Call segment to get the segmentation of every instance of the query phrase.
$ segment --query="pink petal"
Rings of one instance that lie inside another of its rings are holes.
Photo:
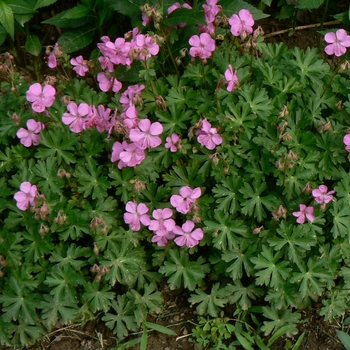
[[[30,182],[23,182],[22,184],[21,182],[20,189],[21,191],[25,193],[30,193],[30,191],[32,186]]]
[[[137,207],[135,202],[130,201],[128,202],[127,203],[125,208],[127,212],[135,214],[137,211]]]
[[[151,135],[160,135],[163,131],[163,127],[161,123],[157,122],[153,123],[150,127],[149,132],[150,130]]]
[[[189,233],[192,231],[195,225],[193,221],[189,220],[187,220],[182,226],[183,231]]]

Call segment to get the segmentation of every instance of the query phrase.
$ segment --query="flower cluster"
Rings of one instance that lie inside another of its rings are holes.
[[[142,224],[154,233],[151,241],[159,246],[164,246],[177,235],[179,236],[174,241],[177,245],[182,246],[186,245],[187,247],[191,248],[199,244],[200,241],[204,236],[203,230],[199,228],[194,229],[195,225],[193,221],[188,220],[181,226],[183,227],[178,226],[173,218],[173,210],[169,208],[159,209],[152,210],[152,220],[147,214],[149,208],[143,203],[137,204],[134,202],[129,201],[126,205],[126,211],[124,214],[124,219],[125,223],[129,224],[131,229],[135,231],[139,231]],[[183,214],[188,214],[195,204],[196,200],[201,196],[201,189],[199,188],[192,189],[187,186],[185,186],[180,189],[180,195],[172,195],[170,199],[171,205],[179,212]]]
[[[334,190],[328,191],[328,187],[325,185],[321,185],[317,188],[312,190],[312,195],[317,203],[321,205],[321,209],[324,209],[327,203],[328,204],[333,199],[333,195],[335,192]],[[297,217],[297,221],[300,225],[304,223],[306,218],[311,222],[314,222],[316,218],[315,219],[314,212],[314,207],[312,206],[307,206],[304,204],[300,204],[300,211],[294,212],[293,211],[293,216]]]
[[[201,31],[206,32],[210,34],[214,34],[215,30],[214,22],[216,18],[216,15],[220,12],[220,8],[217,4],[218,0],[208,0],[205,2],[207,3],[202,5],[204,12],[205,16],[206,26],[200,26]]]
[[[222,143],[222,137],[217,133],[217,129],[212,127],[210,123],[206,118],[201,122],[201,129],[197,130],[196,135],[197,135],[197,139],[200,144],[210,150],[213,150],[214,148]]]

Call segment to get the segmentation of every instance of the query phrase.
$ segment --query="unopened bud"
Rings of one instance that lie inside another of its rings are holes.
[[[272,212],[273,218],[274,220],[278,221],[282,218],[286,219],[287,213],[287,209],[280,205],[277,209]]]
[[[262,227],[258,227],[254,229],[253,229],[252,233],[255,234],[259,234],[264,228],[264,226],[260,226]]]
[[[290,150],[287,156],[287,159],[296,161],[298,159],[298,155],[296,154],[291,150]]]
[[[93,250],[95,255],[99,255],[100,251],[96,243],[96,242],[93,243],[94,247]]]
[[[283,107],[279,114],[279,117],[284,117],[289,115],[289,113],[288,109],[286,105],[283,105]]]
[[[7,265],[7,263],[5,259],[1,254],[0,256],[0,269]]]
[[[342,110],[344,107],[343,102],[341,99],[340,101],[336,103],[335,107],[339,110]]]
[[[310,194],[312,191],[312,187],[310,182],[308,181],[306,185],[302,188],[302,192],[304,192]]]

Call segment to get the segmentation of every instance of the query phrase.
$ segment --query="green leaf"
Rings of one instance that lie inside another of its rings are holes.
[[[273,210],[272,209],[276,202],[276,198],[272,195],[262,196],[261,195],[267,187],[266,182],[262,182],[254,181],[251,187],[250,183],[244,182],[244,187],[239,190],[243,195],[246,200],[242,204],[242,213],[250,216],[254,215],[258,222],[262,222],[265,217],[266,219],[266,213],[263,206],[269,210]]]
[[[106,274],[106,278],[110,283],[113,286],[118,282],[125,285],[132,286],[136,281],[138,273],[142,268],[145,263],[144,259],[145,253],[142,248],[136,248],[129,242],[125,240],[118,246],[116,246],[114,250],[107,250],[104,255],[104,260],[101,261],[101,265],[110,268],[110,272]]]
[[[222,250],[230,249],[238,247],[241,239],[242,238],[237,235],[244,236],[247,234],[247,228],[243,221],[241,220],[234,219],[218,210],[214,210],[214,217],[216,221],[204,221],[205,226],[204,228],[205,232],[210,232],[213,236],[213,243],[215,248]]]
[[[83,194],[85,198],[92,193],[92,199],[103,198],[107,196],[107,191],[110,187],[110,184],[106,176],[100,176],[103,168],[101,164],[98,168],[96,163],[93,159],[89,158],[86,164],[86,169],[81,166],[77,167],[74,175],[78,180],[78,191]]]
[[[13,328],[13,324],[8,322],[5,322],[1,316],[0,318],[0,345],[3,345],[10,346],[10,333]]]
[[[315,9],[321,7],[321,6],[324,2],[324,0],[299,0],[298,5],[297,3],[296,8],[303,9],[308,9],[306,10]]]
[[[35,0],[6,0],[7,5],[9,5],[12,9],[14,14],[32,14],[33,12],[33,8],[35,5]]]
[[[217,198],[215,202],[219,204],[217,209],[222,211],[226,214],[228,213],[233,214],[240,210],[240,207],[238,199],[240,195],[239,190],[242,186],[242,178],[239,176],[231,176],[221,180],[221,184],[218,184],[213,188],[214,198]]]
[[[84,26],[77,29],[73,29],[62,34],[58,40],[58,43],[64,53],[71,53],[84,48],[92,43],[96,28],[90,25],[91,26]]]
[[[44,283],[45,284],[53,288],[50,292],[51,295],[53,295],[55,300],[66,300],[71,302],[75,301],[77,296],[77,292],[74,287],[85,284],[85,280],[82,275],[74,271],[67,265],[62,268],[55,265],[48,274]]]
[[[177,334],[176,332],[172,330],[167,327],[154,323],[145,321],[143,324],[149,329],[151,329],[164,334],[175,336],[177,336]]]
[[[91,11],[87,7],[81,4],[78,4],[78,5],[69,9],[68,10],[62,17],[62,19],[78,19],[83,18]]]
[[[91,21],[91,16],[87,16],[77,21],[73,19],[64,19],[65,14],[70,10],[65,10],[58,14],[48,20],[42,22],[42,23],[51,25],[64,28],[75,28],[80,27],[84,25],[89,21]]]
[[[137,18],[141,16],[141,12],[140,7],[141,6],[145,4],[144,0],[122,0],[118,1],[112,0],[107,0],[107,1],[113,9],[114,10],[119,12],[122,14],[127,16],[131,18]]]
[[[286,246],[288,254],[288,258],[297,264],[300,264],[303,260],[306,251],[310,250],[313,245],[314,247],[317,243],[317,239],[316,235],[309,232],[305,227],[301,225],[297,226],[289,225],[284,221],[282,221],[278,230],[279,236],[277,235],[268,239],[269,246],[275,247],[275,251],[280,251]]]
[[[137,325],[134,314],[134,310],[133,305],[124,293],[123,295],[117,295],[117,300],[112,300],[112,308],[115,312],[115,314],[110,313],[106,313],[102,318],[108,328],[112,329],[114,334],[116,334],[119,339],[125,338],[128,334],[128,330],[137,331]]]
[[[234,303],[239,306],[241,310],[248,310],[251,306],[251,300],[256,300],[258,297],[263,295],[263,290],[259,288],[253,283],[246,287],[242,284],[240,280],[234,280],[234,285],[228,284],[226,288],[227,288],[230,293],[228,300],[231,304]]]
[[[62,189],[65,183],[64,179],[57,176],[58,172],[58,164],[57,157],[49,156],[46,161],[42,161],[38,160],[33,169],[33,172],[41,179],[37,183],[42,192],[48,196],[51,191],[56,195],[62,195],[63,193]]]
[[[115,292],[110,292],[111,286],[105,285],[102,289],[99,282],[95,282],[93,283],[88,283],[84,285],[85,291],[82,297],[83,302],[88,302],[92,312],[96,313],[98,311],[104,311],[105,313],[110,309],[113,300],[115,300]]]
[[[4,314],[2,316],[5,322],[18,321],[22,323],[34,325],[37,321],[36,309],[38,305],[37,298],[37,294],[29,294],[25,287],[13,276],[10,279],[9,286],[11,289],[11,291],[4,291],[0,296],[0,301],[3,305],[2,310]]]
[[[69,324],[67,323],[76,321],[78,309],[77,304],[73,301],[64,300],[60,300],[48,294],[44,294],[43,297],[44,300],[40,302],[40,307],[42,310],[41,316],[48,328],[50,329],[57,325],[58,321],[62,321],[65,324]]]
[[[26,49],[28,53],[32,54],[34,56],[39,56],[41,52],[42,47],[39,38],[35,35],[29,35],[26,40],[25,45],[25,49]]]
[[[58,267],[64,268],[67,266],[75,271],[80,271],[82,267],[86,266],[89,263],[84,259],[79,259],[86,257],[86,248],[82,246],[77,246],[73,242],[67,249],[67,244],[61,243],[58,245],[56,245],[56,249],[52,251],[51,256],[48,260],[52,263],[56,263]]]
[[[340,340],[345,348],[347,349],[345,350],[350,350],[350,335],[346,333],[345,332],[340,330],[336,330],[337,335]]]
[[[63,161],[68,164],[75,163],[76,161],[73,153],[67,151],[75,151],[75,148],[73,146],[76,142],[74,137],[68,135],[60,126],[55,130],[48,130],[46,133],[45,130],[41,132],[41,144],[47,148],[40,147],[35,155],[36,159],[37,158],[45,159],[51,156],[53,157],[57,157],[58,163],[59,165]]]
[[[204,259],[200,258],[196,261],[190,261],[187,254],[182,254],[181,257],[178,250],[173,249],[169,253],[168,259],[164,262],[164,266],[160,266],[159,272],[168,277],[169,277],[168,281],[170,289],[174,289],[179,288],[183,285],[190,290],[194,290],[197,285],[203,285],[203,279],[205,276],[205,274],[209,272],[209,264],[204,264]]]
[[[236,1],[228,0],[221,0],[220,5],[223,9],[223,13],[229,18],[231,17],[233,13],[237,13],[242,9],[247,9],[252,13],[254,20],[257,20],[268,17],[270,15],[265,14],[260,10],[254,6],[247,2],[242,0],[234,0]]]
[[[0,24],[0,45],[2,45],[6,39],[8,33],[4,27]],[[2,135],[3,127],[1,127],[0,130],[0,136]]]
[[[34,8],[34,10],[36,10],[40,8],[48,6],[57,2],[57,0],[37,0],[37,2]]]
[[[192,304],[199,304],[196,308],[199,315],[206,315],[208,314],[213,317],[217,317],[220,310],[228,301],[228,296],[230,295],[230,291],[226,288],[220,288],[220,283],[216,283],[212,288],[210,294],[206,294],[202,289],[197,289],[195,290],[197,294],[192,294],[188,300]]]
[[[156,291],[156,285],[152,283],[150,284],[145,284],[143,294],[133,289],[127,292],[127,296],[131,301],[135,308],[134,313],[136,321],[139,326],[146,320],[148,313],[154,314],[154,313],[158,314],[162,311],[163,297],[160,291]]]
[[[344,200],[340,200],[336,202],[333,202],[333,209],[330,209],[330,213],[332,214],[333,220],[333,226],[331,230],[332,233],[334,238],[340,237],[344,237],[348,236],[349,232],[349,225],[350,213],[350,209],[347,203]]]
[[[233,261],[226,270],[230,275],[233,280],[238,280],[242,278],[244,273],[249,277],[253,275],[254,269],[253,265],[251,261],[251,257],[256,254],[257,247],[256,243],[254,244],[251,239],[247,239],[241,238],[239,244],[238,242],[237,247],[232,247],[227,250],[225,250],[221,257],[225,262],[229,262]]]
[[[14,39],[14,17],[12,8],[6,3],[2,0],[0,0],[0,22],[6,30],[10,35],[12,39],[13,41]]]
[[[290,327],[282,329],[288,338],[298,333],[298,330],[296,325],[299,321],[301,317],[301,314],[296,312],[294,313],[289,309],[281,310],[277,310],[273,307],[262,307],[263,311],[263,316],[271,320],[272,321],[265,321],[261,329],[263,331],[265,336],[277,331],[279,329],[286,325],[290,326]]]
[[[261,118],[265,119],[269,116],[271,111],[273,108],[271,101],[268,96],[267,91],[263,88],[258,88],[253,85],[244,84],[242,90],[238,90],[240,95],[240,100],[244,106],[247,102],[249,104],[251,112],[255,114]]]
[[[305,85],[309,81],[314,84],[318,84],[322,86],[321,78],[329,71],[329,67],[323,60],[319,59],[319,54],[317,49],[308,47],[306,51],[301,50],[298,46],[294,48],[293,55],[295,59],[289,62],[296,67],[294,74],[297,74],[300,78],[300,83]]]
[[[178,25],[180,23],[184,23],[188,25],[193,25],[206,23],[205,22],[203,11],[197,11],[184,8],[182,8],[175,11],[174,11],[166,18],[161,22],[165,24],[165,25],[174,26]]]
[[[45,330],[40,326],[29,325],[28,323],[22,322],[14,327],[13,331],[14,331],[12,340],[12,344],[20,344],[24,346],[28,346],[32,345],[37,341],[41,339],[45,332]]]
[[[282,261],[278,262],[282,256],[282,252],[277,252],[275,256],[273,253],[266,245],[262,245],[262,253],[257,256],[259,257],[252,257],[251,260],[255,265],[255,269],[258,270],[255,275],[257,276],[256,282],[259,286],[265,284],[266,286],[270,285],[272,287],[279,288],[290,276],[292,269],[288,267],[289,263],[288,261]]]
[[[317,260],[309,258],[307,265],[299,266],[300,272],[294,272],[292,278],[290,279],[291,283],[296,283],[300,286],[299,290],[303,298],[309,297],[314,298],[317,296],[321,296],[324,290],[327,281],[333,278],[331,272],[324,269],[324,261],[321,259]]]

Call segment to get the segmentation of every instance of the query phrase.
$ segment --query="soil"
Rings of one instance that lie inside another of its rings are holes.
[[[149,321],[168,327],[176,332],[177,336],[171,336],[153,331],[149,332],[147,350],[200,350],[199,345],[191,341],[191,331],[197,320],[195,309],[190,306],[187,300],[188,296],[181,291],[170,291],[165,284],[161,290],[165,300],[165,306],[162,314],[150,316]],[[83,326],[73,324],[66,326],[58,327],[47,335],[38,343],[27,350],[95,350],[118,349],[115,338],[111,330],[106,327],[102,321],[92,321]],[[323,317],[319,315],[319,311],[317,307],[302,311],[303,320],[299,326],[299,332],[294,339],[280,338],[272,345],[271,350],[291,349],[288,344],[294,344],[300,335],[305,331],[305,336],[299,350],[340,350],[345,348],[337,338],[336,329],[341,329],[341,323],[334,322],[330,323],[324,321]],[[291,23],[278,21],[270,18],[259,21],[258,24],[262,26],[268,42],[285,42],[290,49],[297,46],[303,49],[310,47],[318,47],[323,37],[319,32],[319,27],[303,29],[297,27],[318,23],[320,18],[310,18],[308,12],[300,15],[299,21],[293,34],[289,32],[277,34],[276,33],[292,27]],[[343,7],[347,10],[348,0],[339,2],[339,6],[335,13],[339,13]],[[142,333],[131,335],[129,340],[140,337]],[[13,350],[13,348],[0,346],[0,350]],[[127,349],[140,350],[139,345]],[[335,25],[330,28],[338,27]],[[331,18],[327,20],[335,20]]]

